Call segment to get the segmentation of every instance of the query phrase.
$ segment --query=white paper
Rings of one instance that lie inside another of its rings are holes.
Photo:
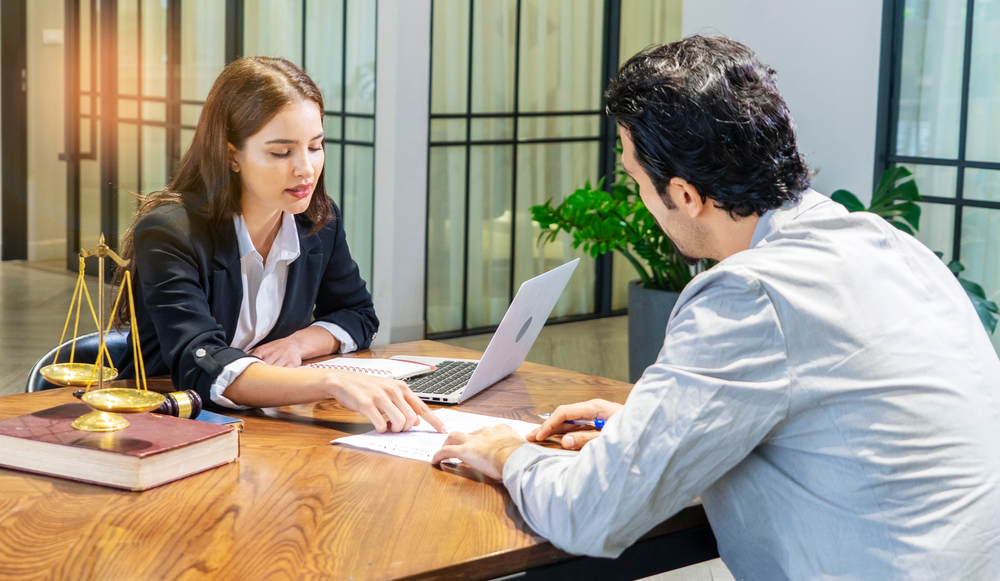
[[[427,421],[422,419],[420,424],[409,431],[397,433],[388,432],[380,434],[374,430],[364,434],[345,437],[330,441],[333,444],[339,444],[382,452],[401,457],[430,462],[433,456],[444,444],[448,434],[437,433]],[[541,425],[510,419],[460,412],[448,409],[438,409],[433,412],[442,421],[449,432],[458,431],[468,433],[482,428],[506,424],[523,437]]]
[[[403,379],[430,372],[434,370],[434,366],[410,361],[379,358],[356,358],[339,357],[309,364],[303,367],[341,369],[361,373]]]

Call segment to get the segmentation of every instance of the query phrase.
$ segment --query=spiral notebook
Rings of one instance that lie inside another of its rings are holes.
[[[304,367],[337,369],[395,379],[403,379],[431,372],[437,370],[435,366],[427,364],[395,359],[367,358],[355,358],[339,357],[333,359],[309,364]]]

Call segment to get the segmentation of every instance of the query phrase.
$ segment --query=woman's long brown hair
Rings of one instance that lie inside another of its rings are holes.
[[[111,283],[115,286],[121,285],[126,269],[134,281],[136,273],[135,252],[133,241],[135,227],[142,218],[158,207],[168,204],[181,204],[189,212],[200,214],[210,222],[221,223],[240,213],[242,188],[239,173],[232,171],[227,151],[228,142],[241,151],[247,139],[255,134],[288,104],[303,99],[313,100],[324,111],[323,98],[315,83],[298,67],[285,59],[255,56],[238,59],[227,66],[216,80],[205,101],[191,145],[181,160],[176,173],[166,189],[139,197],[140,203],[134,220],[123,238],[119,254],[129,262],[127,269],[118,268]],[[326,194],[324,176],[319,174],[310,204],[304,213],[313,225],[310,235],[314,234],[329,222],[333,214],[330,200]],[[129,322],[127,302],[122,300],[115,312],[114,323],[119,328]]]

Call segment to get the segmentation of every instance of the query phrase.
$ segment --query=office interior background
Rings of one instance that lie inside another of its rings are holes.
[[[983,286],[988,299],[1000,303],[1000,42],[1000,1],[991,0],[841,0],[827,3],[790,0],[114,0],[3,0],[0,4],[0,141],[3,184],[0,231],[0,395],[20,391],[31,364],[56,342],[75,277],[78,252],[104,233],[110,245],[117,245],[137,205],[133,194],[162,190],[190,142],[204,98],[224,64],[242,55],[280,55],[305,68],[324,93],[327,189],[342,209],[350,245],[374,298],[382,325],[377,342],[395,343],[426,338],[457,341],[482,349],[522,281],[574,258],[582,262],[551,316],[574,330],[539,340],[535,347],[563,353],[539,361],[624,380],[627,283],[636,276],[622,256],[587,257],[566,235],[540,248],[529,206],[564,197],[614,171],[616,128],[602,114],[603,87],[619,65],[641,48],[698,32],[724,34],[747,44],[779,73],[779,84],[797,123],[799,144],[816,174],[813,187],[826,194],[846,188],[866,203],[883,169],[903,165],[912,171],[923,198],[919,240],[966,267],[964,277]],[[683,578],[730,578],[717,561]],[[991,338],[1000,351],[1000,332]]]
[[[164,188],[190,141],[206,93],[226,63],[242,55],[280,55],[304,67],[324,93],[328,190],[342,209],[350,247],[372,292],[381,322],[379,343],[481,336],[497,326],[520,282],[578,256],[582,263],[553,312],[553,323],[627,315],[627,283],[636,275],[621,256],[588,257],[565,236],[540,248],[529,206],[562,197],[614,170],[616,129],[602,114],[602,90],[618,66],[641,48],[697,32],[725,34],[749,45],[779,73],[779,84],[797,123],[800,147],[817,173],[813,187],[826,194],[845,188],[866,202],[883,168],[900,165],[910,168],[924,198],[918,239],[967,267],[963,276],[983,286],[990,301],[1000,299],[1000,106],[1000,4],[994,0],[843,0],[839,2],[678,0],[2,0],[2,200],[0,210],[0,253],[3,259],[75,273],[79,249],[95,244],[100,233],[115,247],[137,207],[131,192],[144,194]],[[2,271],[4,328],[23,320],[14,269]],[[63,314],[69,294],[49,299],[44,308]],[[620,332],[624,327],[597,327],[595,332]]]

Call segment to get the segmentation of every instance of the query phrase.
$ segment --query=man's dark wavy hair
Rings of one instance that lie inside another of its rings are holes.
[[[686,180],[730,215],[744,217],[780,207],[786,201],[797,200],[810,185],[810,171],[797,148],[793,120],[777,88],[775,70],[762,64],[748,47],[724,37],[694,35],[672,43],[649,48],[627,60],[606,92],[606,113],[630,133],[639,164],[650,177],[658,193],[672,207],[666,192],[669,180],[675,176]]]

